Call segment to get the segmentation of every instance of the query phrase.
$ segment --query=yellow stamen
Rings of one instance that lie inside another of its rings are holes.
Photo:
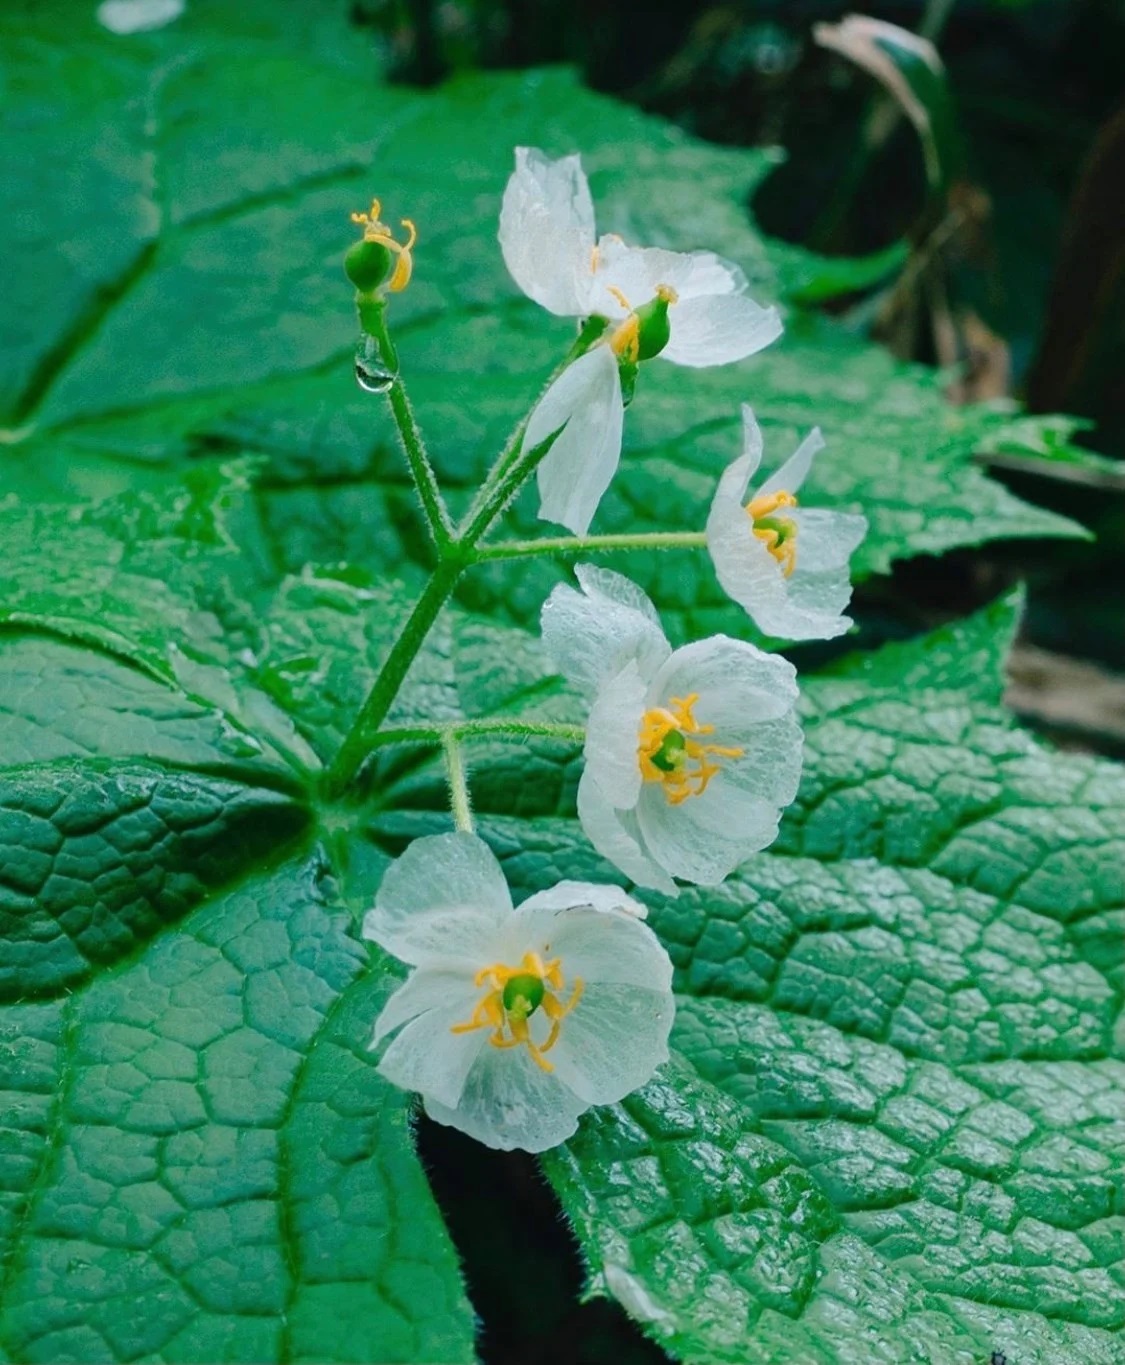
[[[700,743],[698,737],[714,733],[714,725],[699,725],[692,712],[700,697],[694,693],[682,698],[671,698],[668,707],[650,708],[642,718],[638,739],[638,758],[643,780],[662,782],[668,803],[678,805],[690,797],[702,794],[722,766],[713,759],[742,757],[743,748]]]
[[[474,979],[474,986],[491,988],[475,1008],[469,1020],[451,1027],[453,1034],[466,1033],[484,1027],[492,1028],[488,1041],[494,1047],[504,1049],[525,1045],[535,1063],[546,1072],[554,1071],[553,1064],[543,1055],[556,1045],[564,1018],[575,1008],[582,996],[584,984],[581,978],[575,978],[569,999],[564,1003],[557,997],[565,989],[561,961],[557,958],[545,963],[538,953],[529,950],[516,968],[496,963],[479,970]],[[545,1041],[537,1045],[531,1037],[528,1020],[540,1006],[551,1025]],[[506,1006],[504,989],[516,978],[534,978],[535,990],[528,995],[518,994]],[[538,995],[538,1000],[529,998],[531,994]]]
[[[630,314],[613,333],[609,340],[610,347],[618,357],[634,363],[638,360],[640,349],[640,325],[636,314]]]
[[[797,525],[792,519],[773,515],[779,510],[798,506],[797,497],[783,489],[754,498],[745,509],[752,522],[752,531],[755,537],[762,541],[770,554],[781,566],[785,577],[790,577],[796,566],[797,544]]]
[[[407,240],[401,244],[394,239],[391,229],[380,221],[381,205],[379,199],[373,199],[368,213],[352,212],[351,221],[364,227],[363,240],[381,245],[398,256],[394,270],[386,286],[388,292],[401,292],[409,282],[412,272],[412,251],[417,239],[417,232],[414,222],[408,219],[401,220],[401,226],[407,230]]]

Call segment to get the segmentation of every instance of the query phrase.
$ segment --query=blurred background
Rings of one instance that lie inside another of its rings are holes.
[[[1125,8],[1116,0],[911,0],[869,6],[862,13],[926,39],[938,52],[865,24],[840,26],[850,7],[821,0],[752,0],[691,4],[668,0],[353,0],[352,21],[370,31],[396,81],[428,85],[458,70],[565,62],[579,67],[588,83],[719,143],[784,148],[785,163],[758,189],[751,208],[768,233],[833,256],[898,253],[891,275],[830,305],[901,357],[942,367],[950,402],[1017,398],[1032,411],[1071,414],[1056,430],[1060,449],[1074,444],[1107,458],[1050,463],[1041,449],[981,458],[1014,491],[1090,526],[1094,541],[1017,543],[908,563],[860,593],[865,643],[930,626],[980,605],[1020,578],[1029,584],[1029,611],[1011,662],[1010,702],[1023,720],[1068,747],[1125,758]],[[471,1293],[484,1322],[482,1356],[493,1365],[661,1361],[665,1357],[605,1300],[581,1306],[582,1267],[534,1161],[494,1154],[425,1123],[419,1136],[439,1196],[470,1269]],[[533,1298],[509,1294],[513,1277],[535,1289]]]

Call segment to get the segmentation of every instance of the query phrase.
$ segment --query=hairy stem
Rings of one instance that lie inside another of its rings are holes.
[[[440,550],[452,541],[452,525],[411,404],[398,369],[398,357],[386,324],[386,304],[380,299],[360,299],[359,316],[362,330],[376,342],[382,362],[393,377],[386,394],[412,477],[415,484],[431,536]]]
[[[524,541],[501,542],[479,548],[475,557],[480,562],[531,557],[559,553],[596,553],[646,549],[651,550],[704,548],[707,542],[705,532],[671,532],[547,538]]]
[[[552,739],[571,744],[582,743],[585,738],[585,727],[573,724],[527,721],[500,718],[482,719],[397,727],[380,730],[371,743],[372,749],[396,745],[412,745],[442,746],[450,736],[461,742],[476,739],[497,739],[521,742],[534,738]]]
[[[466,771],[461,746],[456,736],[447,732],[442,742],[446,766],[451,808],[455,828],[459,831],[472,833],[474,829]]]
[[[391,708],[410,667],[447,600],[466,563],[464,555],[447,553],[439,562],[393,646],[357,716],[326,774],[326,787],[330,796],[339,796],[355,777],[372,747],[376,733]]]

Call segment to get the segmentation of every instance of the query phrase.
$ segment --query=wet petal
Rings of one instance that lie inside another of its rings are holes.
[[[669,310],[672,337],[661,354],[664,359],[689,367],[703,367],[734,362],[757,352],[775,340],[784,329],[777,308],[761,306],[744,293],[683,298]]]
[[[637,885],[659,890],[669,895],[677,895],[677,889],[669,874],[643,847],[635,815],[632,811],[624,812],[615,810],[586,769],[579,783],[577,798],[578,816],[584,832],[597,851]]]
[[[581,316],[589,312],[589,298],[593,283],[594,212],[588,186],[578,155],[551,160],[536,148],[516,148],[516,168],[505,189],[500,218],[499,238],[504,260],[513,278],[525,294],[550,311],[563,316]]]
[[[623,670],[600,687],[589,715],[584,753],[587,770],[609,801],[618,809],[635,806],[643,780],[638,757],[638,734],[645,707],[646,683],[641,677],[634,661],[630,661]]]
[[[453,1026],[469,1020],[481,992],[473,990],[470,978],[466,994],[451,998],[421,1014],[405,1025],[386,1049],[377,1067],[379,1073],[392,1083],[406,1090],[417,1091],[446,1105],[457,1105],[471,1069],[487,1044],[488,1028],[483,1028],[465,1033],[452,1033]]]
[[[387,951],[404,962],[416,964],[427,958],[463,957],[483,965],[496,934],[512,910],[510,894],[496,858],[481,840],[463,832],[416,838],[385,873],[373,909],[368,912],[363,923],[363,937],[375,940]]]
[[[669,1060],[668,1039],[675,1012],[668,967],[668,985],[656,988],[589,980],[575,1010],[563,1022],[558,1043],[549,1055],[559,1081],[590,1105],[616,1102],[646,1083],[661,1064]],[[667,955],[657,945],[660,956],[667,962]]]
[[[648,915],[647,907],[624,892],[621,888],[611,884],[578,882],[565,880],[546,890],[536,893],[522,902],[517,909],[520,914],[541,910],[569,910],[576,907],[592,909],[599,912],[617,912],[627,914],[642,920]]]
[[[617,675],[628,661],[635,660],[641,678],[652,677],[672,652],[651,602],[639,587],[623,576],[591,565],[578,565],[575,571],[582,591],[561,584],[552,591],[541,613],[543,641],[557,668],[574,684],[591,694],[608,678]]]
[[[478,1054],[455,1107],[425,1094],[425,1110],[433,1120],[461,1130],[485,1145],[502,1150],[522,1149],[531,1152],[541,1152],[562,1143],[576,1131],[578,1118],[588,1106],[554,1075],[538,1068],[526,1048],[500,1049],[485,1045]]]
[[[594,909],[584,905],[554,906],[525,902],[514,918],[525,943],[547,958],[559,957],[568,990],[577,977],[585,983],[605,983],[633,986],[660,992],[671,990],[672,968],[668,955],[653,931],[634,914],[616,909]],[[575,1016],[581,1011],[584,995],[576,1008]]]
[[[599,285],[617,287],[635,309],[652,300],[659,285],[670,286],[682,301],[704,296],[741,293],[746,287],[745,275],[737,266],[709,251],[679,252],[656,248],[638,248],[628,246],[618,238],[604,236],[598,243],[598,267],[596,275]]]
[[[794,666],[780,656],[766,652],[746,642],[718,634],[680,648],[667,660],[650,687],[648,705],[666,705],[670,698],[699,694],[694,713],[699,723],[715,725],[715,734],[707,739],[722,744],[727,731],[738,722],[752,725],[790,713],[799,694]]]
[[[813,428],[799,445],[794,453],[775,473],[765,480],[755,495],[759,496],[782,490],[795,493],[799,490],[811,468],[815,455],[825,448],[825,442],[819,428]]]
[[[561,524],[577,535],[585,535],[601,500],[618,467],[621,450],[624,410],[616,356],[607,345],[598,345],[570,365],[551,386],[532,413],[522,447],[526,452],[566,425],[537,469],[540,500],[539,518]]]

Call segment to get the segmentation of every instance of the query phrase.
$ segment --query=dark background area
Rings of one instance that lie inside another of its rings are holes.
[[[1005,456],[989,468],[1020,495],[1080,520],[1097,534],[1091,543],[1008,544],[905,564],[890,578],[864,586],[855,602],[862,646],[914,633],[981,605],[1020,578],[1029,584],[1029,612],[1012,660],[1012,704],[1024,720],[1068,746],[1125,758],[1125,300],[1125,8],[1115,0],[906,0],[861,11],[933,37],[943,58],[964,152],[939,195],[928,185],[917,135],[905,119],[886,119],[889,98],[869,75],[813,41],[814,24],[841,20],[850,7],[816,0],[740,0],[727,4],[642,3],[634,0],[353,0],[352,21],[370,30],[396,80],[427,85],[463,68],[571,62],[593,87],[663,115],[700,137],[730,144],[783,146],[788,158],[747,205],[767,233],[833,255],[859,255],[905,240],[911,253],[897,289],[833,301],[832,308],[859,318],[898,356],[947,368],[951,401],[1019,399],[1035,412],[1065,412],[1084,420],[1074,440],[1120,463],[1088,468]],[[632,1365],[666,1359],[605,1299],[581,1304],[585,1275],[576,1246],[532,1157],[496,1154],[422,1119],[419,1146],[465,1264],[487,1365]],[[868,136],[882,115],[883,136]]]

